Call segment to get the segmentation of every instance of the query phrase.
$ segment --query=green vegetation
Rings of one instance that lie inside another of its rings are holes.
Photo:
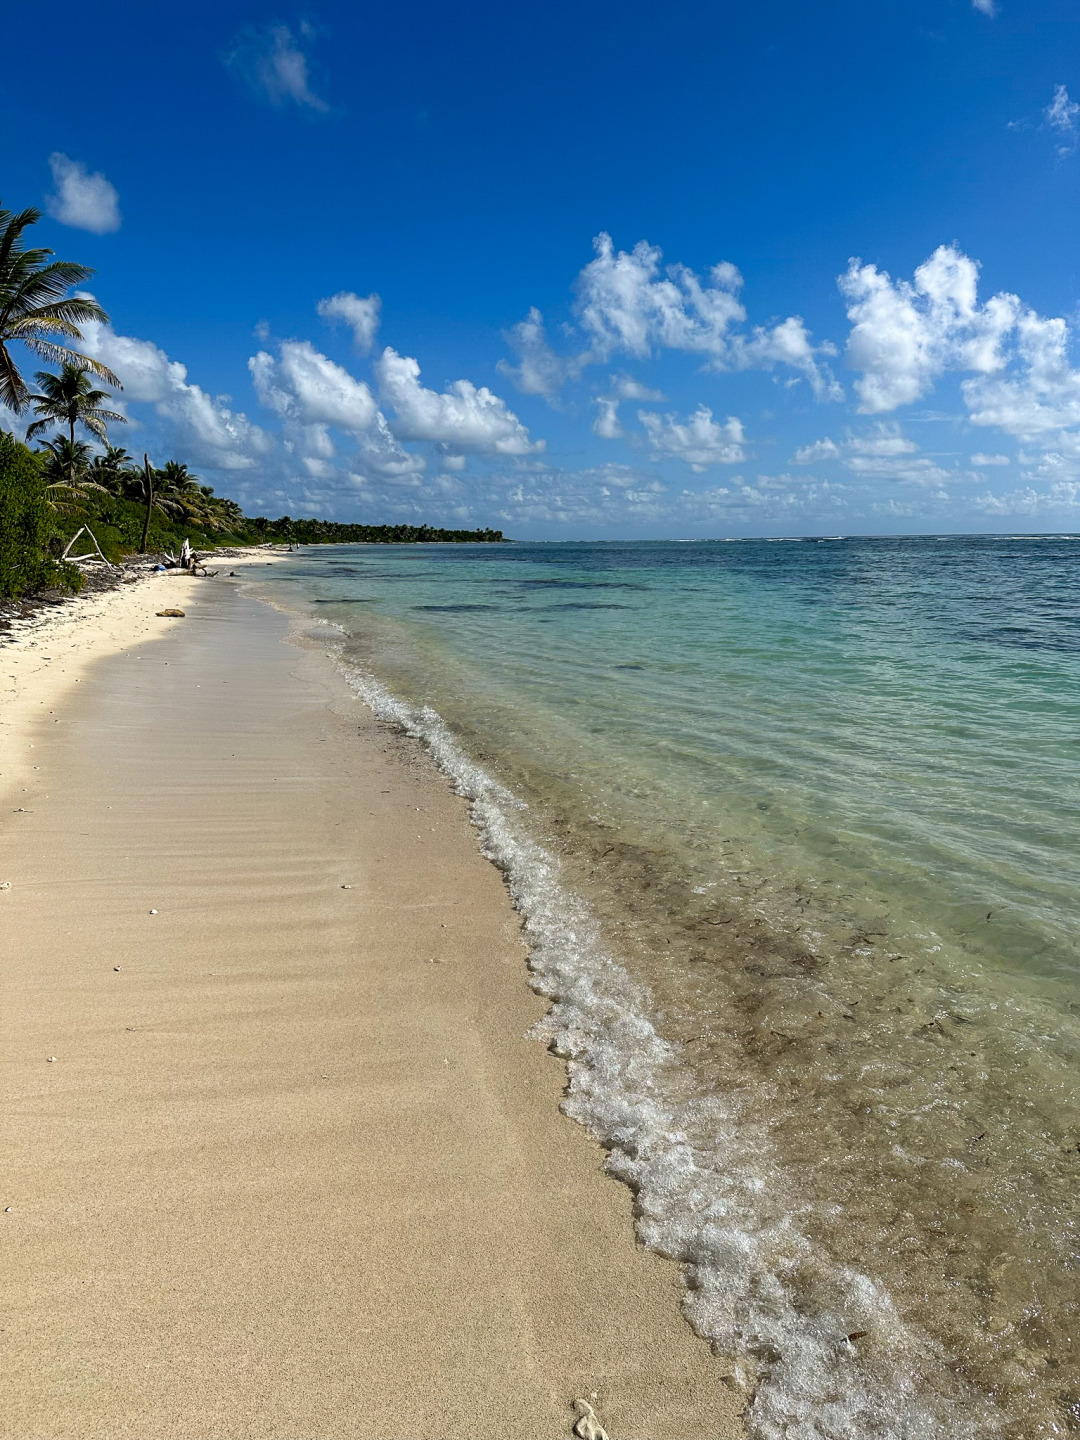
[[[60,562],[49,553],[56,519],[38,457],[6,433],[0,432],[0,598],[14,598],[46,588],[79,589],[83,580],[76,566]]]
[[[246,522],[255,537],[253,543],[271,540],[300,544],[349,543],[370,543],[391,544],[447,542],[502,542],[506,539],[501,531],[488,528],[481,530],[448,529],[404,524],[390,525],[369,525],[323,521],[315,519],[293,519],[286,515],[274,521],[260,517]]]
[[[79,324],[109,320],[96,301],[70,296],[69,291],[94,273],[86,266],[51,259],[51,250],[25,248],[23,232],[41,217],[36,209],[13,213],[0,209],[0,404],[17,414],[33,410],[27,441],[61,426],[35,453],[0,429],[0,597],[9,599],[49,588],[77,590],[84,581],[77,567],[60,559],[69,540],[85,525],[107,560],[116,563],[132,553],[178,552],[186,539],[193,549],[276,542],[295,544],[350,543],[500,542],[502,532],[437,529],[427,526],[346,524],[309,519],[246,517],[237,502],[217,495],[176,459],[154,469],[146,456],[141,466],[124,449],[108,444],[108,424],[126,423],[123,414],[105,407],[113,396],[94,385],[91,375],[118,390],[121,382],[102,364],[60,342],[82,339]],[[60,368],[60,372],[36,371],[37,393],[30,390],[9,347],[14,340]],[[76,433],[79,428],[104,451],[96,454]]]

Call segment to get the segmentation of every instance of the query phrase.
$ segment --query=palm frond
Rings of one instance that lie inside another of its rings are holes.
[[[28,404],[28,388],[7,345],[16,340],[50,363],[79,365],[118,389],[121,382],[104,364],[59,343],[58,339],[81,341],[80,324],[108,322],[106,313],[94,298],[70,294],[73,288],[85,283],[94,273],[92,268],[75,262],[52,259],[52,252],[44,247],[25,247],[23,232],[42,218],[36,207],[14,212],[0,208],[0,400],[18,413]]]
[[[29,350],[54,364],[77,364],[84,367],[107,384],[117,389],[122,389],[122,382],[110,369],[100,362],[84,354],[39,338],[22,340]]]

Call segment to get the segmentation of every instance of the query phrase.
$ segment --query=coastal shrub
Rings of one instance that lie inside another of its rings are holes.
[[[82,578],[75,566],[58,561],[48,554],[49,541],[55,529],[55,515],[48,501],[45,482],[36,456],[6,432],[0,432],[0,598],[15,598],[49,588],[59,588],[73,591],[81,588]]]

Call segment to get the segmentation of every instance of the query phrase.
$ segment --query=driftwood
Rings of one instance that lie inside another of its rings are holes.
[[[89,526],[83,524],[69,542],[61,557],[62,560],[69,560],[73,563],[98,560],[109,568],[115,568],[104,556]],[[73,556],[70,552],[80,537],[85,534],[88,538],[96,553]]]
[[[213,577],[218,571],[208,571],[204,559],[192,550],[189,539],[185,538],[178,556],[165,551],[166,568],[173,568],[187,571],[193,575],[201,574],[207,577]]]

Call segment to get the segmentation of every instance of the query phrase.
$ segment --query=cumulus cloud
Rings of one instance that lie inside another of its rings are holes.
[[[928,486],[939,485],[957,477],[956,472],[948,470],[930,458],[910,455],[896,456],[850,454],[844,462],[850,472],[867,479],[897,482],[902,484]]]
[[[916,453],[920,448],[917,444],[902,434],[898,426],[879,423],[872,431],[866,434],[851,437],[847,443],[846,450],[856,455],[878,458],[893,458]]]
[[[1075,520],[1080,513],[1080,480],[1056,482],[1048,490],[1040,491],[1028,486],[1000,495],[986,494],[975,499],[975,508],[985,514],[998,517],[1048,515]]]
[[[771,370],[778,364],[788,366],[808,380],[818,396],[836,398],[839,389],[818,361],[831,347],[814,347],[800,317],[790,317],[770,328],[757,326],[749,334],[740,329],[747,317],[739,296],[744,282],[738,268],[726,261],[712,267],[706,281],[684,265],[670,265],[661,270],[662,250],[641,240],[631,252],[615,251],[611,237],[604,232],[593,241],[597,257],[582,270],[576,282],[578,320],[590,343],[589,358],[603,361],[620,352],[644,358],[661,348],[703,355],[711,367],[720,370],[757,368]]]
[[[1076,146],[1077,130],[1077,119],[1080,114],[1080,104],[1070,100],[1066,87],[1060,83],[1055,88],[1051,102],[1044,111],[1044,117],[1051,128],[1057,131],[1061,139],[1058,149],[1058,154],[1063,157],[1072,153]]]
[[[601,438],[612,440],[623,437],[625,433],[620,422],[618,412],[620,403],[618,397],[596,397],[594,403],[598,408],[598,414],[592,425],[592,432]]]
[[[1016,319],[1012,364],[1007,372],[973,377],[963,382],[962,391],[974,424],[998,427],[1023,439],[1036,440],[1058,430],[1080,425],[1080,372],[1072,367],[1068,357],[1069,327],[1063,318],[1044,318],[1027,309]]]
[[[619,418],[619,406],[624,400],[655,401],[664,399],[662,392],[649,388],[629,375],[611,376],[610,395],[596,397],[593,402],[598,408],[598,414],[592,426],[593,433],[603,439],[618,439],[625,434]]]
[[[977,296],[978,265],[957,249],[943,246],[915,272],[914,281],[894,280],[887,274],[855,261],[840,281],[852,323],[847,358],[862,373],[856,384],[863,412],[880,413],[921,398],[945,371],[967,372],[960,387],[972,424],[998,428],[1025,441],[1048,447],[1064,445],[1080,425],[1080,372],[1069,362],[1070,328],[1065,319],[1041,316],[1011,293],[998,293],[981,305]]]
[[[978,265],[953,246],[941,246],[915,272],[913,281],[895,280],[872,264],[853,260],[839,282],[852,326],[847,345],[848,363],[862,374],[856,384],[862,413],[882,413],[922,398],[937,377],[949,369],[991,373],[1004,367],[1003,342],[1016,323],[1021,307],[1017,296],[1001,292],[982,305],[977,302]]]
[[[97,234],[114,233],[121,225],[117,190],[101,172],[89,173],[85,165],[60,152],[55,152],[48,158],[56,190],[45,199],[48,213],[62,224]]]
[[[977,452],[970,457],[973,465],[981,468],[1006,466],[1011,463],[1010,456],[1002,454],[989,454]]]
[[[310,87],[309,60],[302,47],[302,40],[312,40],[314,32],[310,26],[301,24],[299,39],[285,24],[275,24],[262,28],[250,27],[243,32],[223,62],[250,90],[276,107],[291,105],[326,114],[330,106]]]
[[[82,324],[82,350],[114,371],[124,385],[123,403],[149,403],[162,423],[159,427],[165,444],[194,465],[233,471],[250,469],[269,450],[269,438],[241,412],[232,411],[226,397],[214,397],[188,380],[186,367],[151,342],[117,334],[111,326],[92,322]]]
[[[839,446],[830,438],[827,437],[797,449],[793,458],[794,463],[802,465],[817,463],[821,461],[838,459],[841,453]]]
[[[403,440],[422,440],[438,443],[454,454],[524,455],[542,450],[544,441],[531,442],[526,428],[501,398],[484,386],[477,387],[468,380],[455,381],[442,393],[421,386],[419,363],[387,346],[375,365],[381,395],[394,409],[393,433]]]
[[[317,351],[308,341],[286,341],[281,344],[278,360],[263,350],[249,360],[249,367],[260,401],[283,417],[305,424],[335,425],[356,435],[367,430],[374,419],[378,407],[369,386]]]
[[[839,444],[829,437],[796,450],[793,460],[795,464],[810,465],[826,461],[840,461],[848,471],[867,480],[888,481],[920,485],[939,484],[948,479],[957,477],[957,472],[946,469],[932,459],[919,455],[919,446],[903,434],[897,425],[878,423],[871,431],[849,436]]]
[[[713,420],[712,410],[700,404],[694,414],[682,423],[674,414],[661,415],[655,412],[638,411],[638,417],[646,431],[649,444],[655,456],[678,458],[698,473],[713,465],[739,463],[745,458],[743,425],[737,417],[730,417],[722,424]]]
[[[361,297],[351,292],[343,291],[317,302],[317,314],[330,322],[342,321],[352,329],[354,342],[360,352],[366,354],[372,347],[380,322],[381,300],[379,295],[374,293],[366,297]]]
[[[733,324],[744,321],[746,313],[738,298],[743,279],[735,267],[727,263],[715,266],[710,274],[711,284],[704,284],[686,266],[671,266],[661,275],[662,250],[641,240],[631,252],[615,252],[611,237],[603,232],[593,241],[597,257],[582,270],[576,283],[580,324],[592,342],[593,355],[602,360],[619,351],[646,358],[655,347],[698,352],[714,358],[727,352],[727,333]]]
[[[309,475],[327,480],[334,472],[332,462],[338,453],[330,429],[342,430],[352,441],[349,463],[355,473],[392,479],[416,474],[424,469],[424,460],[405,451],[391,433],[368,385],[328,358],[307,341],[287,341],[280,344],[277,358],[264,350],[249,359],[249,368],[259,401],[285,421],[285,443]]]
[[[770,326],[745,327],[747,314],[740,298],[743,281],[737,267],[725,261],[715,265],[704,279],[682,264],[662,266],[662,250],[641,240],[630,252],[616,251],[610,235],[602,232],[594,241],[595,258],[582,269],[574,284],[576,317],[583,348],[568,356],[558,356],[548,343],[541,313],[535,309],[506,335],[519,357],[519,365],[501,367],[523,391],[552,397],[568,379],[576,378],[587,365],[606,362],[618,353],[644,359],[666,349],[700,356],[714,370],[774,369],[779,366],[808,381],[818,398],[839,399],[842,393],[821,358],[832,353],[831,345],[814,346],[802,320],[795,315]]]
[[[526,318],[504,333],[504,338],[518,356],[518,365],[512,365],[503,359],[498,362],[498,371],[509,378],[522,393],[539,395],[551,400],[574,371],[575,362],[558,356],[548,344],[542,313],[532,306]]]

